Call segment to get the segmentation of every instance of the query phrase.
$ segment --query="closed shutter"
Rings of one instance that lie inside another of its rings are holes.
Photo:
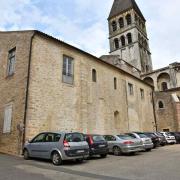
[[[12,114],[12,105],[9,105],[5,107],[4,116],[4,120],[3,133],[10,133],[11,132],[11,128]]]

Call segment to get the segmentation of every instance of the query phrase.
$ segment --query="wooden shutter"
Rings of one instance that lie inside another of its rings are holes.
[[[11,128],[12,114],[12,105],[9,105],[5,107],[4,116],[4,120],[3,133],[10,133],[11,132]]]

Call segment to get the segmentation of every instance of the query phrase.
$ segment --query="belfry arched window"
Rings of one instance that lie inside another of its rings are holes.
[[[117,25],[116,21],[113,21],[112,24],[112,30],[115,31],[117,30]]]
[[[127,25],[130,25],[132,22],[131,15],[129,13],[126,17]]]
[[[161,86],[162,90],[162,91],[166,91],[168,88],[167,82],[162,82]]]
[[[119,41],[116,37],[114,40],[114,43],[115,49],[119,49]]]
[[[120,28],[123,28],[124,26],[124,20],[121,16],[121,18],[119,18],[119,24]]]
[[[131,44],[132,42],[132,34],[130,33],[127,34],[128,44]]]
[[[123,36],[121,36],[120,40],[121,38],[121,45],[124,46],[126,45],[125,41],[125,37]]]

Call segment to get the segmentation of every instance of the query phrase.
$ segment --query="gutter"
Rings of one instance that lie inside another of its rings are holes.
[[[155,97],[154,99],[155,95],[154,97],[155,94],[153,90],[152,92],[152,96],[153,110],[154,118],[156,133],[158,131],[158,127],[156,114],[155,103]]]
[[[29,53],[28,68],[27,82],[26,89],[26,93],[25,106],[24,115],[24,119],[23,123],[24,125],[24,129],[22,143],[22,153],[23,151],[24,145],[25,143],[26,131],[27,115],[28,101],[29,89],[30,75],[31,63],[32,47],[32,42],[35,35],[35,31],[34,31],[32,36],[30,40],[30,46]]]

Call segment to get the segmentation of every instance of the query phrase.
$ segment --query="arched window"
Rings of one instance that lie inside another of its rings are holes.
[[[159,109],[164,109],[164,103],[161,101],[159,101],[158,104]]]
[[[136,22],[138,21],[138,15],[137,17],[136,13],[134,17]]]
[[[121,45],[124,46],[126,45],[125,41],[125,37],[123,36],[121,36],[120,40],[121,38]]]
[[[117,78],[115,76],[114,81],[114,88],[116,91],[117,87]]]
[[[132,34],[130,33],[127,34],[128,44],[131,44],[132,42]]]
[[[149,72],[149,65],[146,65],[146,72]]]
[[[112,24],[112,30],[115,31],[117,30],[117,25],[116,21],[113,21]]]
[[[130,25],[132,22],[131,15],[129,13],[126,17],[127,25]]]
[[[97,81],[97,77],[96,70],[94,68],[92,71],[92,81],[95,82]]]
[[[114,120],[115,126],[116,128],[120,128],[120,115],[118,111],[115,111],[114,114]]]
[[[167,82],[162,82],[161,87],[162,87],[162,91],[166,91],[168,88]]]
[[[119,47],[119,41],[116,37],[114,40],[115,49],[118,49]]]
[[[124,26],[124,19],[121,17],[119,20],[119,24],[120,28],[123,28]]]
[[[147,50],[148,48],[148,44],[146,40],[144,40],[144,46]]]

